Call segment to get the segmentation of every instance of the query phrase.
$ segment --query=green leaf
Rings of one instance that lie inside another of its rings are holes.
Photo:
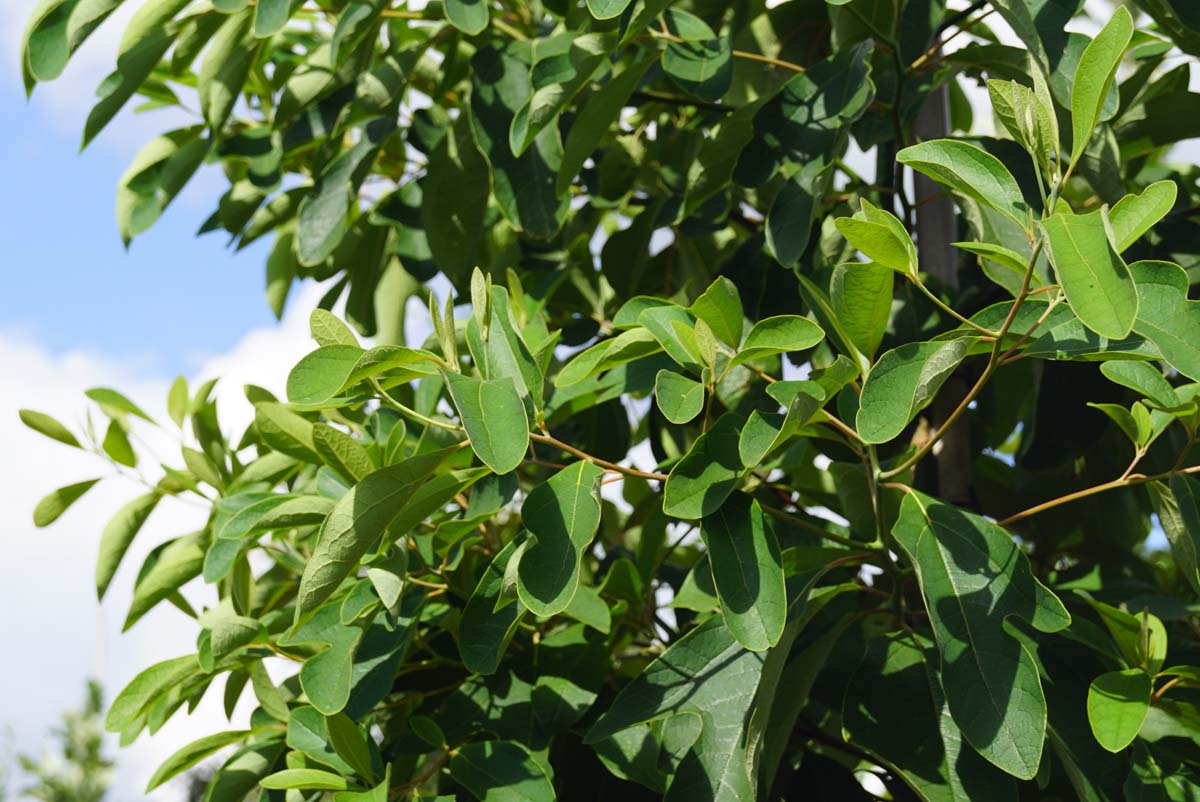
[[[1168,638],[1166,630],[1160,619],[1144,610],[1136,614],[1087,598],[1087,602],[1098,614],[1117,646],[1121,655],[1130,667],[1139,667],[1151,674],[1156,674],[1164,663],[1168,648]]]
[[[1127,360],[1113,360],[1102,363],[1100,367],[1102,374],[1111,381],[1134,390],[1155,403],[1159,407],[1167,410],[1180,408],[1184,404],[1176,390],[1157,368],[1151,363]]]
[[[1089,688],[1087,702],[1088,718],[1097,741],[1109,752],[1120,752],[1132,743],[1143,723],[1149,709],[1153,683],[1150,676],[1140,669],[1130,669],[1122,671],[1111,671],[1094,679]]]
[[[178,590],[182,585],[201,574],[209,538],[205,532],[197,532],[168,542],[163,548],[152,553],[134,587],[133,597],[122,631],[130,629],[140,618],[157,604]]]
[[[1167,214],[1174,206],[1177,196],[1177,188],[1175,182],[1170,180],[1165,180],[1151,183],[1139,194],[1125,196],[1109,210],[1109,219],[1117,252],[1123,252],[1133,245]]]
[[[481,802],[553,802],[556,798],[553,786],[540,761],[536,760],[524,745],[515,741],[472,741],[461,746],[451,757],[448,766],[451,776]]]
[[[594,18],[602,20],[611,19],[620,16],[630,4],[633,0],[587,0],[587,7]]]
[[[32,13],[23,37],[21,54],[26,93],[31,93],[36,82],[53,80],[61,74],[72,55],[104,20],[122,4],[123,0],[42,0]]]
[[[358,347],[359,343],[355,335],[343,321],[333,314],[325,309],[317,308],[312,311],[309,318],[309,328],[312,336],[319,346],[332,346],[337,345]]]
[[[255,404],[255,427],[265,443],[277,451],[303,461],[319,463],[320,459],[316,451],[312,436],[313,424],[308,420],[293,412],[282,404],[273,402]]]
[[[916,250],[911,238],[901,222],[890,213],[875,207],[863,199],[861,214],[853,218],[838,218],[835,222],[836,227],[848,242],[874,262],[904,275],[916,275],[918,267]]]
[[[364,350],[356,345],[335,344],[322,346],[302,358],[289,373],[286,386],[288,400],[294,404],[317,405],[327,402],[340,392],[364,354]]]
[[[747,334],[738,352],[730,361],[730,368],[746,362],[780,354],[805,350],[818,344],[825,336],[821,327],[806,318],[796,315],[782,315],[763,319],[757,322]]]
[[[764,651],[779,642],[787,617],[787,591],[778,542],[757,501],[742,493],[735,493],[701,523],[701,534],[709,554],[715,588],[721,603],[721,611],[727,627],[742,646],[753,651]]]
[[[683,91],[706,100],[715,101],[723,97],[731,85],[733,74],[731,46],[727,39],[716,35],[702,19],[682,9],[670,8],[663,15],[668,32],[682,41],[670,40],[661,62],[663,72]]]
[[[738,289],[730,279],[720,275],[688,308],[689,312],[697,318],[706,322],[721,341],[736,349],[741,342],[744,323],[744,313]]]
[[[927,802],[1011,802],[1016,799],[1015,783],[989,764],[964,742],[961,731],[948,711],[939,680],[931,665],[937,661],[930,642],[914,633],[897,632],[871,639],[861,664],[846,686],[842,720],[847,740],[888,761]]]
[[[28,409],[20,409],[19,414],[20,420],[29,428],[47,437],[69,446],[81,448],[79,441],[66,427],[54,418],[44,413]]]
[[[425,177],[422,181],[421,227],[425,230],[432,258],[447,276],[465,278],[479,262],[479,250],[484,238],[484,218],[490,196],[488,163],[479,152],[472,135],[467,115],[462,115],[430,156]],[[474,0],[481,6],[483,0]]]
[[[99,554],[96,566],[96,584],[98,598],[102,599],[113,577],[132,541],[162,497],[156,492],[150,492],[127,503],[107,523],[100,536]]]
[[[1145,407],[1139,403],[1135,403],[1131,409],[1127,409],[1117,404],[1100,403],[1088,402],[1088,406],[1099,410],[1111,419],[1131,441],[1136,447],[1143,447],[1148,443],[1152,434],[1150,416]]]
[[[705,386],[675,371],[663,369],[658,372],[655,383],[655,401],[666,419],[672,423],[683,424],[692,420],[702,411],[705,397]]]
[[[336,589],[342,581],[356,569],[360,560],[381,537],[418,488],[455,449],[451,448],[417,455],[404,462],[372,473],[348,491],[336,504],[322,527],[317,545],[305,566],[296,601],[296,627],[302,624]]]
[[[472,448],[481,461],[498,474],[508,474],[522,462],[529,445],[529,431],[524,405],[511,378],[487,380],[448,372],[445,376],[446,384]]]
[[[258,783],[262,788],[283,790],[292,789],[345,790],[350,788],[349,782],[339,775],[324,771],[313,769],[286,769],[262,778]]]
[[[702,721],[700,736],[681,763],[664,799],[668,802],[683,802],[700,799],[715,802],[737,802],[754,798],[747,765],[744,729],[763,672],[764,654],[743,649],[734,639],[720,618],[712,617],[676,641],[618,694],[616,699],[590,728],[584,742],[594,743],[635,725],[685,714],[698,715]]]
[[[513,155],[521,155],[572,99],[590,80],[609,54],[609,44],[604,34],[590,33],[584,34],[567,33],[541,40],[534,46],[532,77],[534,90],[526,104],[514,116],[509,135],[509,144]],[[543,64],[551,64],[560,69],[550,70],[540,69]]]
[[[514,115],[524,106],[532,90],[530,83],[530,47],[522,42],[510,42],[502,48],[490,46],[479,49],[472,59],[471,124],[476,143],[491,171],[493,195],[502,212],[515,228],[537,239],[548,240],[554,237],[565,220],[569,203],[568,195],[555,190],[563,160],[564,151],[558,127],[550,125],[536,137],[531,147],[518,156],[513,155],[506,143]]]
[[[1104,27],[1083,52],[1075,71],[1071,95],[1072,129],[1072,147],[1070,163],[1072,168],[1086,148],[1093,132],[1101,117],[1105,99],[1114,80],[1123,55],[1129,44],[1134,30],[1133,20],[1128,10],[1122,6],[1117,8]]]
[[[316,761],[343,774],[350,774],[354,772],[354,768],[334,750],[326,724],[326,718],[314,708],[308,705],[291,709],[287,721],[286,742],[289,748],[301,752]]]
[[[147,793],[195,765],[220,749],[243,740],[253,733],[249,730],[237,730],[216,733],[199,738],[178,750],[165,760],[153,774],[146,787]]]
[[[532,489],[522,505],[522,523],[537,539],[527,546],[519,562],[517,590],[522,603],[536,616],[547,617],[565,611],[579,588],[581,560],[600,523],[600,483],[605,471],[591,462],[581,460],[561,470],[544,483]]]
[[[1133,330],[1138,310],[1138,292],[1129,270],[1112,244],[1112,234],[1106,210],[1102,209],[1083,215],[1057,212],[1042,223],[1049,244],[1050,258],[1071,308],[1085,326],[1102,336],[1114,339],[1124,338]]]
[[[523,611],[520,605],[512,604],[497,608],[509,562],[524,540],[519,538],[508,543],[489,564],[464,607],[458,628],[458,647],[464,664],[468,671],[485,675],[495,673],[518,624]]]
[[[375,467],[366,448],[350,436],[325,424],[318,423],[313,426],[313,440],[315,448],[327,465],[351,484],[358,482],[374,471]]]
[[[1015,81],[989,80],[987,84],[992,107],[997,117],[1009,132],[1034,158],[1044,175],[1052,175],[1055,168],[1053,159],[1059,148],[1057,123],[1052,102],[1048,102],[1048,88],[1039,70],[1035,69],[1030,72],[1035,84],[1041,83],[1040,89],[1033,89]]]
[[[198,76],[197,89],[200,109],[205,121],[212,130],[220,132],[230,115],[248,77],[257,51],[257,43],[252,30],[253,15],[251,11],[245,10],[228,18],[214,36],[206,51]]]
[[[741,463],[748,467],[758,466],[770,454],[810,422],[825,400],[825,391],[818,383],[809,381],[774,382],[769,392],[772,397],[787,408],[783,415],[754,410],[741,430],[739,441],[739,452]]]
[[[1000,160],[975,145],[955,140],[939,139],[924,142],[901,150],[897,155],[897,160],[955,191],[1003,214],[1024,230],[1028,225],[1030,211],[1016,180]]]
[[[200,671],[196,656],[192,654],[163,661],[152,665],[135,676],[113,701],[105,718],[104,726],[107,731],[117,733],[126,731],[137,722],[147,708],[163,693],[172,689]]]
[[[350,765],[357,774],[369,782],[373,782],[375,777],[371,764],[371,756],[366,739],[356,723],[343,712],[325,718],[325,723],[330,743],[337,754]]]
[[[39,501],[33,512],[34,525],[40,528],[50,525],[55,521],[73,504],[97,483],[101,480],[97,478],[65,486],[57,489]]]
[[[1187,298],[1189,281],[1186,273],[1180,266],[1166,262],[1142,261],[1129,266],[1129,271],[1137,287],[1138,305],[1134,331],[1152,342],[1164,359],[1181,373],[1196,381],[1200,381],[1200,301],[1191,301]]]
[[[965,337],[952,340],[905,344],[882,355],[868,375],[861,394],[856,422],[857,431],[866,443],[885,443],[897,437],[921,410],[931,403],[938,390],[964,359],[975,339]]]
[[[104,452],[116,463],[129,467],[137,467],[137,456],[121,423],[112,419],[106,429],[105,436],[101,444]]]
[[[735,488],[745,471],[740,459],[739,442],[743,420],[734,413],[726,413],[698,438],[687,453],[672,469],[664,487],[663,511],[669,516],[696,521],[715,512]]]
[[[291,15],[294,0],[257,0],[255,5],[253,30],[256,37],[265,38],[274,35],[283,29]]]
[[[1200,481],[1182,474],[1176,474],[1170,478],[1169,490],[1157,482],[1151,484],[1156,502],[1156,510],[1165,534],[1170,544],[1178,569],[1196,594],[1200,596]]]
[[[457,29],[468,35],[475,35],[480,33],[487,27],[490,17],[487,4],[482,0],[445,0],[445,11],[446,19]]]
[[[321,523],[334,506],[334,500],[313,495],[264,494],[255,492],[229,495],[216,502],[213,523],[213,535],[219,539],[240,539],[255,533]]]
[[[133,402],[117,391],[107,388],[93,388],[85,392],[86,396],[106,409],[133,415],[150,423],[154,423],[153,419],[144,412]]]
[[[184,376],[180,375],[173,382],[168,392],[167,405],[168,413],[173,422],[179,427],[183,427],[189,408],[189,400],[188,385]]]
[[[830,295],[834,312],[854,344],[869,360],[873,358],[886,332],[891,315],[894,279],[894,273],[886,267],[872,263],[840,265],[835,268],[830,287]]]
[[[561,163],[556,180],[555,189],[557,193],[564,194],[568,192],[574,178],[605,137],[649,67],[658,59],[655,55],[638,61],[627,67],[592,96],[582,108],[572,124],[564,145]],[[596,10],[597,4],[604,4],[607,10],[620,4],[622,10],[632,0],[589,0],[588,5],[594,16],[604,19]],[[621,14],[618,10],[614,16]]]
[[[1060,632],[1072,620],[1060,601],[1033,574],[1027,559],[1006,531],[986,519],[911,490],[905,493],[892,534],[914,566],[941,659],[940,676],[951,715],[968,742],[983,756],[1003,770],[1021,779],[1031,779],[1038,773],[1046,731],[1047,707],[1034,658],[1022,643],[1011,635],[1005,623],[1010,617],[1023,620],[1044,633]]]

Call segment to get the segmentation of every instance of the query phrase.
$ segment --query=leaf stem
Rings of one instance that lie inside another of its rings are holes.
[[[371,383],[376,391],[394,408],[406,416],[418,422],[452,431],[465,431],[461,425],[440,421],[422,414],[400,402],[390,395],[379,383],[375,378],[370,378]]]
[[[1028,294],[1033,272],[1044,241],[1038,239],[1032,251],[1020,289],[1003,324],[998,332],[986,365],[981,375],[962,400],[930,438],[914,453],[899,465],[878,475],[879,480],[886,480],[899,475],[925,457],[945,435],[951,426],[958,420],[981,391],[1000,364],[1004,338],[1010,330],[1023,303]]]

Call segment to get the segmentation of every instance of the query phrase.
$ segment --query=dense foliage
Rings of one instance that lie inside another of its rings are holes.
[[[1200,95],[1188,91],[1188,70],[1200,50],[1200,17],[1192,0],[1132,0],[1086,34],[1066,30],[1082,0],[992,0],[950,9],[937,0],[589,0],[447,0],[420,8],[381,0],[146,0],[134,14],[84,132],[85,146],[129,102],[194,118],[142,149],[117,189],[118,226],[127,241],[153,223],[202,163],[220,164],[230,185],[201,231],[226,232],[237,247],[271,236],[266,298],[279,313],[295,280],[326,280],[329,290],[311,322],[316,348],[291,371],[285,401],[250,385],[255,422],[243,433],[223,429],[209,385],[174,384],[161,422],[111,388],[88,392],[107,424],[79,433],[30,410],[25,423],[68,446],[92,450],[124,475],[139,462],[129,432],[150,425],[180,433],[181,457],[103,528],[96,582],[101,597],[154,508],[183,496],[212,508],[205,528],[161,544],[139,570],[127,626],[164,601],[196,620],[197,651],[149,666],[116,697],[105,723],[128,743],[211,693],[257,700],[249,729],[215,733],[183,748],[149,781],[152,787],[229,747],[205,800],[517,800],[664,799],[1183,800],[1200,796],[1200,462],[1200,312],[1187,295],[1200,255],[1197,167],[1170,163],[1172,145],[1200,133]],[[121,0],[43,0],[27,31],[23,65],[28,89],[52,77]],[[38,504],[35,521],[48,525],[96,482],[63,487]],[[975,136],[966,93],[985,86],[998,135]],[[425,342],[404,342],[408,303],[428,303],[434,330]],[[1157,520],[1172,549],[1151,554],[1145,544]]]

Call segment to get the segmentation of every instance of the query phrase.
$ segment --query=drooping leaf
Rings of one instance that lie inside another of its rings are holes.
[[[581,460],[565,468],[531,491],[522,506],[522,523],[535,538],[525,549],[519,561],[517,591],[523,605],[536,615],[544,617],[560,613],[568,607],[579,586],[581,560],[600,522],[599,486],[605,470],[589,462]]]
[[[940,677],[951,715],[968,742],[984,757],[1016,778],[1029,779],[1036,775],[1041,762],[1048,710],[1034,659],[1026,647],[1006,630],[1005,619],[1017,617],[1043,632],[1056,632],[1068,626],[1071,619],[1060,600],[1035,578],[1025,557],[1006,531],[987,520],[912,490],[905,492],[893,535],[915,568],[941,659]]]
[[[700,530],[709,555],[714,584],[720,601],[723,618],[730,631],[742,646],[753,651],[764,651],[778,642],[783,633],[787,615],[787,592],[780,550],[775,535],[758,502],[741,493],[734,493],[714,512],[703,519]]]
[[[524,612],[519,604],[511,604],[497,608],[508,564],[524,541],[519,538],[508,543],[489,564],[463,610],[458,629],[458,644],[463,663],[469,671],[482,674],[494,674]]]
[[[234,730],[211,734],[200,738],[186,745],[174,753],[161,764],[149,780],[146,789],[147,793],[198,763],[220,749],[243,740],[252,734],[249,730]]]
[[[859,350],[869,359],[873,358],[886,332],[891,315],[894,278],[893,272],[886,267],[872,263],[840,265],[835,270],[831,281],[830,296],[834,310],[848,335]]]
[[[161,498],[157,492],[151,492],[138,497],[124,505],[107,523],[100,536],[99,554],[96,566],[96,585],[98,598],[103,599],[109,585],[131,543]]]

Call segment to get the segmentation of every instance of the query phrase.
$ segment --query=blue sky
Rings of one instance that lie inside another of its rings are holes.
[[[0,72],[0,114],[7,124],[0,127],[0,152],[5,153],[4,187],[0,195],[0,252],[3,256],[7,300],[0,302],[0,328],[19,328],[54,353],[82,348],[130,361],[155,372],[188,372],[202,357],[228,349],[252,328],[272,322],[263,297],[265,247],[256,246],[234,255],[219,232],[198,238],[193,235],[214,206],[223,188],[220,175],[203,175],[127,253],[122,245],[115,225],[114,198],[118,178],[155,124],[153,112],[142,120],[117,123],[81,154],[77,148],[86,106],[67,107],[40,88],[27,104],[12,59],[4,59]]]

